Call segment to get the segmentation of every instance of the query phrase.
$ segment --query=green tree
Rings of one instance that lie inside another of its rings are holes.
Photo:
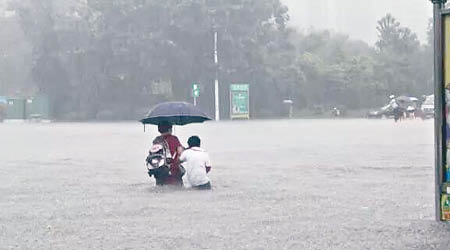
[[[425,64],[428,63],[429,55],[426,47],[422,46],[418,40],[416,35],[409,29],[401,26],[401,24],[389,14],[378,21],[378,25],[377,29],[379,33],[379,39],[376,44],[377,48],[376,62],[377,62],[375,73],[378,81],[383,83],[386,96],[391,94],[402,95],[421,95],[426,94],[429,90],[428,78],[432,75],[429,71],[430,67]]]

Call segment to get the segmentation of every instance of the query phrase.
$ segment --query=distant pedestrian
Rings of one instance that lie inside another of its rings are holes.
[[[182,152],[179,159],[185,169],[185,173],[183,177],[183,182],[185,187],[190,188],[201,190],[207,190],[211,189],[210,180],[207,175],[211,169],[211,165],[209,155],[204,149],[200,148],[201,142],[199,136],[191,136],[188,140],[188,146],[190,147]]]
[[[391,99],[389,105],[392,110],[394,117],[395,122],[400,121],[403,117],[404,119],[404,112],[403,110],[398,103],[396,97],[393,95],[392,94],[389,98]]]
[[[339,117],[341,113],[340,109],[339,109],[336,107],[334,107],[332,111],[333,116],[335,117]]]

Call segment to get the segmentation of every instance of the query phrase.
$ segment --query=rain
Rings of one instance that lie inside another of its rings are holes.
[[[334,249],[338,250],[431,249],[446,250],[450,244],[449,224],[436,221],[435,192],[435,109],[433,66],[433,6],[430,1],[284,0],[0,0],[0,249]],[[196,166],[201,170],[201,178],[193,172]]]

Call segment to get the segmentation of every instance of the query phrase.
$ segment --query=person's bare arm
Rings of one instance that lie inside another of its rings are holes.
[[[182,154],[184,150],[183,146],[178,146],[177,148],[177,152],[180,157],[181,155]]]
[[[178,156],[179,155],[178,159],[180,163],[184,162],[186,161],[186,157],[184,153],[183,155],[184,149],[181,149],[181,154],[179,150],[178,152]]]
[[[206,171],[208,174],[211,170],[212,166],[211,167],[211,162],[208,154],[207,157],[207,161],[205,163]]]

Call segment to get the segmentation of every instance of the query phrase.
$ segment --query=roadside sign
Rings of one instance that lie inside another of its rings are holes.
[[[249,106],[249,84],[231,84],[230,87],[230,118],[233,119],[249,119],[250,117]]]
[[[200,93],[200,91],[199,84],[195,83],[193,83],[192,86],[192,97],[196,98],[199,97]]]
[[[193,98],[193,102],[196,107],[197,104],[197,98],[199,97],[200,93],[200,89],[199,84],[195,83],[193,83],[192,86],[192,93],[191,93]]]
[[[449,167],[450,153],[450,119],[448,111],[450,107],[450,20],[450,11],[445,9],[442,13],[442,27],[437,26],[441,37],[437,36],[436,40],[442,42],[442,47],[435,44],[435,56],[439,62],[435,74],[435,117],[436,155],[436,172],[435,176],[436,202],[436,211],[437,219],[444,221],[450,221],[450,171]]]

